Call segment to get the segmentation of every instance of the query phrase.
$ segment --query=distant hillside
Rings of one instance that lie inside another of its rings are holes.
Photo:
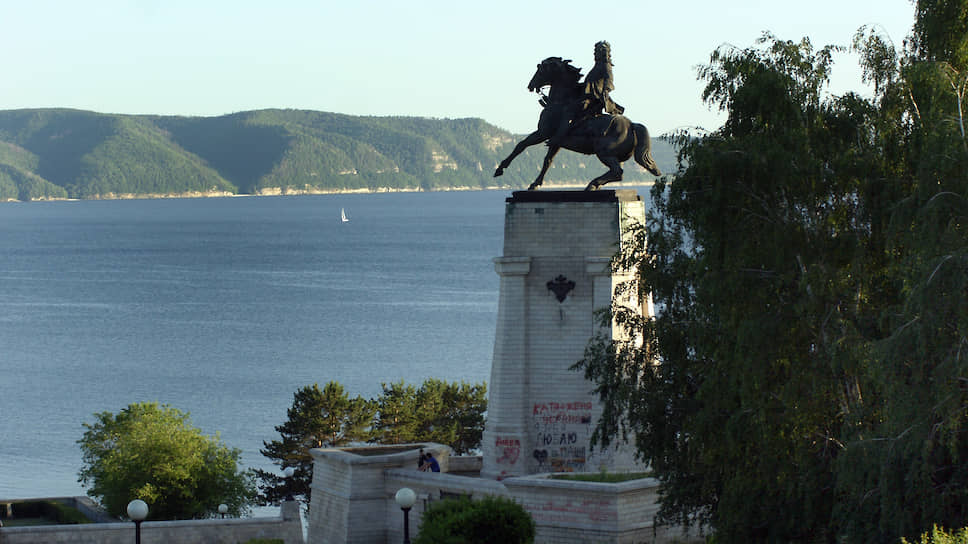
[[[219,194],[286,194],[349,191],[411,190],[444,190],[456,188],[525,187],[535,178],[546,148],[536,145],[516,160],[500,179],[491,177],[495,168],[520,138],[479,119],[444,120],[408,117],[363,117],[303,110],[260,110],[215,117],[116,115],[64,109],[0,110],[0,201],[57,198],[114,198],[136,196],[173,196]],[[606,170],[595,157],[563,152],[558,154],[546,184],[585,183]],[[654,155],[664,173],[673,171],[676,162],[672,148],[663,141],[653,140]],[[647,181],[653,178],[631,160],[625,163],[625,181]]]

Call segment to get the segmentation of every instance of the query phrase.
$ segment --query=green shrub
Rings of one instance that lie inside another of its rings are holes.
[[[901,540],[902,544],[968,544],[968,528],[963,528],[951,533],[947,533],[941,528],[934,526],[932,531],[922,534],[920,540],[916,543],[912,543],[903,538]]]
[[[26,501],[14,503],[12,508],[14,519],[37,518],[50,521],[54,524],[71,524],[92,523],[89,519],[76,509],[54,501]]]
[[[441,501],[435,504],[423,514],[420,532],[413,544],[487,544],[498,542],[505,544],[529,544],[533,542],[535,530],[534,523],[529,514],[518,504],[512,500],[499,497],[487,497],[477,501],[472,501],[466,498]]]
[[[58,502],[47,502],[48,507],[47,514],[59,524],[77,524],[92,523],[92,521],[75,508],[63,504]]]
[[[652,472],[618,473],[610,473],[603,471],[598,473],[566,473],[554,474],[550,477],[553,479],[580,481],[603,483],[619,483],[627,481],[652,477]]]
[[[17,502],[12,505],[12,510],[13,518],[41,518],[45,517],[45,510],[42,502],[38,501],[28,501],[24,502]]]

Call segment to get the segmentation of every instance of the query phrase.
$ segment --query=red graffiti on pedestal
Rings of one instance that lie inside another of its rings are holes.
[[[615,505],[608,501],[591,499],[586,500],[566,499],[560,500],[552,498],[536,509],[531,510],[532,517],[535,521],[552,522],[568,522],[585,521],[598,523],[605,522],[615,522],[618,518]]]
[[[570,402],[542,402],[533,404],[532,417],[534,423],[533,448],[532,456],[537,463],[537,470],[550,470],[554,472],[567,472],[584,469],[586,462],[586,445],[590,434],[593,403],[585,400]]]
[[[498,454],[496,462],[499,464],[507,464],[512,465],[516,463],[520,455],[521,444],[519,439],[515,438],[507,438],[498,436],[495,440],[495,448]]]

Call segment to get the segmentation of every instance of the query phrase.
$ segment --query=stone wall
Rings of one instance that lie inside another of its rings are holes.
[[[308,538],[310,544],[381,544],[403,542],[404,514],[394,500],[400,488],[411,488],[418,498],[408,514],[411,539],[419,534],[421,515],[436,502],[466,496],[473,500],[488,496],[502,496],[518,501],[536,522],[536,544],[659,544],[675,542],[702,542],[699,538],[688,539],[677,531],[661,530],[653,532],[653,518],[657,508],[658,480],[648,478],[613,484],[551,479],[548,474],[510,477],[500,481],[468,475],[479,458],[447,457],[447,447],[437,444],[414,444],[409,451],[387,448],[394,453],[383,455],[358,455],[337,449],[314,450],[314,476]],[[416,470],[417,451],[421,446],[448,460],[446,466],[465,469],[461,474],[423,472]]]
[[[308,541],[316,543],[384,544],[387,540],[387,528],[388,510],[393,502],[393,496],[387,496],[385,480],[387,469],[405,469],[419,475],[434,474],[417,471],[417,464],[420,448],[433,453],[443,472],[448,471],[450,448],[439,444],[426,443],[368,448],[336,448],[311,450],[314,460],[313,480],[311,484],[312,500],[309,512]]]
[[[304,542],[298,501],[283,502],[279,517],[168,521],[148,521],[141,524],[141,543],[146,544],[242,544],[253,539],[282,539],[285,544],[300,544]],[[135,525],[131,522],[19,527],[0,527],[0,544],[130,544],[135,539]]]
[[[474,500],[487,496],[501,496],[511,498],[523,506],[536,523],[535,544],[654,544],[703,542],[702,537],[683,535],[681,531],[664,528],[654,531],[653,518],[658,508],[657,499],[658,481],[650,478],[612,484],[550,479],[547,474],[508,478],[501,481],[450,475],[443,473],[425,473],[407,469],[391,469],[386,472],[384,495],[387,501],[386,542],[403,542],[403,513],[394,501],[395,493],[405,486],[415,491],[418,500],[409,513],[411,539],[419,534],[420,518],[425,510],[436,502],[464,495]]]
[[[690,541],[681,531],[664,528],[654,530],[653,519],[658,509],[658,480],[647,478],[618,483],[603,483],[553,479],[545,474],[504,480],[508,493],[530,513],[536,525],[535,543],[577,544],[654,544]],[[701,538],[693,536],[692,541],[703,542]]]

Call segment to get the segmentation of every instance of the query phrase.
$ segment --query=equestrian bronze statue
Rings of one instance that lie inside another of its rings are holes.
[[[541,185],[554,157],[561,148],[588,155],[594,154],[609,170],[589,183],[584,190],[595,190],[605,183],[622,180],[623,172],[620,164],[632,157],[637,163],[656,176],[662,175],[651,154],[651,143],[649,133],[644,125],[632,122],[622,115],[624,108],[612,101],[609,94],[614,88],[608,42],[599,42],[595,48],[596,65],[581,82],[581,70],[560,57],[550,57],[541,62],[528,85],[528,90],[543,94],[539,102],[543,107],[536,130],[516,145],[511,154],[499,164],[494,176],[500,176],[515,158],[528,147],[548,141],[548,148],[540,173],[527,190],[533,190]],[[546,85],[549,89],[547,96],[541,91]]]

